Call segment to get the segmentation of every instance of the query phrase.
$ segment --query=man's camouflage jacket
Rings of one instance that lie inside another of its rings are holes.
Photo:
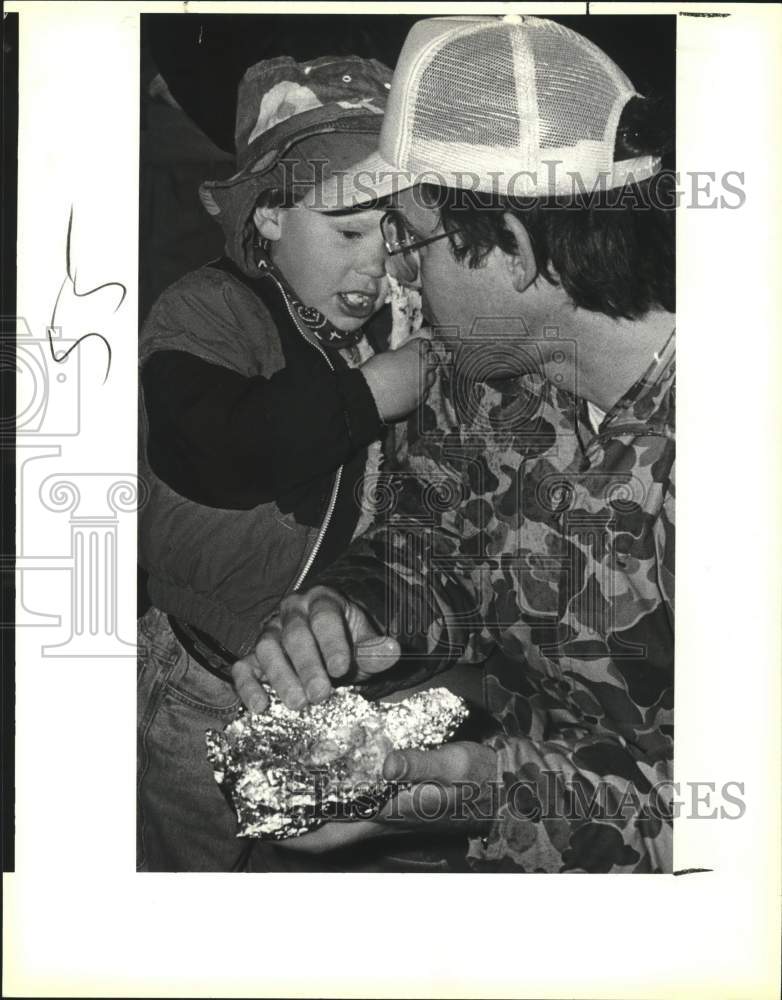
[[[481,368],[481,351],[464,367],[446,343],[437,346],[444,360],[427,402],[409,422],[391,461],[371,489],[379,515],[374,524],[317,582],[333,586],[367,609],[381,627],[400,639],[405,654],[400,665],[367,686],[375,696],[415,684],[460,662],[482,669],[484,702],[502,731],[484,740],[498,751],[496,810],[487,836],[470,838],[468,865],[479,871],[659,872],[672,870],[672,832],[669,783],[672,777],[674,600],[674,334],[643,376],[595,426],[584,401],[534,374],[501,382],[471,378]]]

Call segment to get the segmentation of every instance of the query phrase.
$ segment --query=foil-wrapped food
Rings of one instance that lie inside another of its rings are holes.
[[[273,693],[268,711],[258,714],[244,713],[222,731],[210,730],[206,733],[207,754],[217,780],[237,814],[239,837],[278,839],[300,836],[330,820],[367,818],[375,814],[395,789],[381,777],[385,756],[394,749],[431,749],[450,739],[469,714],[465,701],[445,688],[431,688],[392,704],[370,702],[350,687],[338,688],[326,702],[298,711],[289,710]]]

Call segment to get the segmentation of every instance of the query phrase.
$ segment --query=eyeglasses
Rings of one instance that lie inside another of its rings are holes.
[[[396,277],[404,283],[411,284],[417,281],[420,263],[417,251],[423,247],[462,230],[454,229],[423,239],[418,239],[408,231],[400,213],[392,210],[385,213],[380,220],[380,227],[386,250],[390,257],[395,258],[393,265]]]

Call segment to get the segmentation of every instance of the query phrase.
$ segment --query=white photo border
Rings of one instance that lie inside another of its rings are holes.
[[[768,230],[782,208],[778,184],[781,11],[776,5],[746,4],[700,4],[590,4],[590,15],[679,13],[677,34],[678,170],[744,173],[745,202],[739,210],[684,210],[678,219],[678,498],[676,696],[676,777],[680,784],[742,782],[745,811],[739,819],[679,819],[675,831],[675,869],[712,869],[688,876],[562,876],[144,875],[135,874],[135,526],[137,312],[139,13],[290,13],[291,5],[247,3],[14,3],[5,9],[20,12],[18,312],[27,324],[32,365],[58,297],[62,341],[97,330],[111,347],[111,371],[105,383],[106,348],[97,337],[82,346],[79,372],[59,394],[63,401],[47,437],[20,437],[17,462],[18,540],[28,572],[18,593],[16,873],[5,876],[5,993],[9,996],[553,996],[581,997],[776,996],[779,864],[780,449],[779,232]],[[80,532],[120,566],[114,627],[104,646],[87,643],[76,657],[51,651],[64,635],[41,615],[64,615],[76,599],[65,567]],[[297,12],[584,13],[585,4],[296,4]],[[66,233],[72,208],[71,258],[80,288],[101,289],[87,300],[74,297],[65,272]],[[81,396],[81,421],[73,432],[73,401],[65,391]]]

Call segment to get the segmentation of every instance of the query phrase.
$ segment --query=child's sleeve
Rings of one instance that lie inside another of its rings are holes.
[[[383,426],[370,390],[360,369],[330,371],[317,351],[305,352],[294,365],[265,376],[244,374],[216,361],[215,337],[211,337],[209,353],[167,348],[152,352],[140,372],[148,425],[147,454],[151,469],[176,492],[206,506],[243,510],[281,497],[293,489],[335,470],[379,435]],[[160,338],[163,345],[177,343],[174,338]]]

